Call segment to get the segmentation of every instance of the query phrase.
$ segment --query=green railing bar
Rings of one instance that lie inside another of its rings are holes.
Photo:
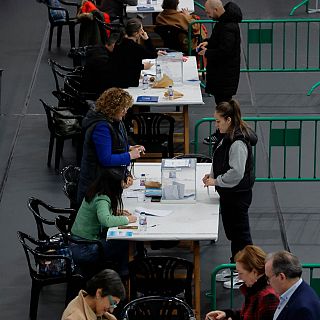
[[[301,151],[302,153],[301,146],[302,130],[302,121],[300,121],[300,130],[299,145],[299,165],[298,178],[301,178]]]
[[[286,41],[286,27],[287,25],[285,21],[283,24],[283,55],[282,53],[283,58],[282,56],[283,62],[282,60],[283,64],[283,71],[285,68],[285,62],[286,58],[285,57]]]
[[[256,177],[255,180],[257,182],[299,182],[297,181],[306,182],[313,182],[320,181],[320,177],[318,178],[283,178],[279,178],[265,177],[267,178],[260,177]]]
[[[271,175],[271,162],[272,154],[271,150],[272,146],[271,148],[270,138],[270,134],[272,131],[272,121],[270,121],[269,126],[269,148],[268,155],[269,153],[268,162],[268,179],[270,179]]]
[[[286,176],[286,160],[287,148],[286,141],[287,143],[286,138],[287,138],[285,133],[284,137],[284,150],[283,165],[284,171],[283,169],[284,173],[283,171],[284,174],[283,177],[285,180]],[[285,132],[287,131],[287,121],[283,122],[285,123]]]
[[[205,11],[205,7],[203,5],[196,1],[194,1],[194,5],[200,8]]]
[[[306,5],[306,12],[308,12],[308,6],[309,0],[303,0],[302,2],[292,8],[292,10],[291,10],[289,15],[292,16],[297,9],[304,5]]]
[[[309,64],[309,51],[310,35],[310,24],[308,21],[307,28],[307,63],[306,61],[307,68],[308,70]]]
[[[271,49],[270,47],[271,53],[271,69],[273,69],[273,65],[274,49],[274,38],[272,38]],[[274,24],[272,21],[271,25],[272,33],[272,37],[274,33]]]
[[[317,154],[316,150],[317,144],[317,132],[318,124],[318,120],[316,120],[315,123],[315,136],[314,151],[314,178],[316,178],[316,174],[317,164],[316,166],[317,160]]]

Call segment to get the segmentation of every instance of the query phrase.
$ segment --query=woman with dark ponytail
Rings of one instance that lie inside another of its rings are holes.
[[[216,122],[216,132],[213,138],[213,144],[212,167],[211,173],[204,176],[203,182],[206,187],[214,185],[220,197],[220,211],[226,236],[231,242],[231,255],[230,262],[234,263],[234,256],[247,245],[251,245],[252,241],[249,223],[248,210],[252,200],[252,189],[255,179],[253,165],[252,146],[256,145],[257,141],[257,136],[241,118],[241,113],[239,103],[233,99],[228,102],[222,102],[217,105],[214,115]],[[221,278],[222,281],[228,278]]]
[[[156,51],[153,46],[151,40],[148,35],[144,30],[141,22],[142,21],[136,18],[132,18],[127,21],[121,39],[115,47],[113,52],[113,56],[111,61],[112,71],[112,86],[123,88],[131,87],[135,87],[139,86],[139,81],[141,70],[147,70],[151,68],[153,64],[149,62],[142,62],[143,59],[155,59],[157,56],[165,53],[162,51]],[[145,45],[139,44],[142,39]]]

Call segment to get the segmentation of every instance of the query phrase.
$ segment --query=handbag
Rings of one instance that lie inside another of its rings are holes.
[[[72,118],[64,118],[64,116],[73,117],[74,115],[68,110],[62,110],[54,114],[54,120],[56,127],[57,131],[61,134],[65,135],[66,134],[70,134],[75,132],[79,132],[81,131],[81,127],[79,122],[78,119]],[[63,117],[59,117],[60,114]]]

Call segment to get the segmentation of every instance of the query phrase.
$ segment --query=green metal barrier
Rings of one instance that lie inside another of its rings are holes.
[[[320,121],[320,117],[244,117],[243,119],[248,123],[258,136],[258,143],[253,149],[255,166],[256,182],[265,182],[269,181],[280,182],[307,181],[320,181],[320,164],[317,163],[320,152],[320,132],[319,127]],[[214,118],[204,118],[197,121],[194,133],[194,153],[200,153],[212,156],[212,145],[202,145],[203,138],[204,138],[214,133]],[[202,144],[200,149],[199,142]]]
[[[320,19],[273,19],[271,20],[244,20],[239,24],[241,31],[243,52],[245,59],[241,64],[240,72],[316,72],[320,71]],[[216,21],[210,20],[197,20],[189,23],[189,56],[192,52],[191,43],[192,29],[192,25],[197,23],[204,24],[207,28],[210,35]],[[307,92],[309,96],[316,87],[320,85],[320,81]],[[199,72],[205,72],[202,62]],[[204,39],[199,39],[200,42]]]
[[[315,269],[320,270],[320,264],[316,263],[306,263],[302,264],[303,272],[302,278],[313,288],[320,298],[320,281],[319,274],[315,275]],[[207,295],[211,301],[211,310],[217,310],[217,308],[221,308],[221,306],[217,306],[217,288],[216,277],[217,273],[222,270],[229,269],[232,273],[235,269],[235,264],[221,264],[211,271],[211,291]],[[223,290],[229,290],[229,305],[222,308],[229,309],[234,307],[234,290],[222,289]]]
[[[291,9],[293,10],[291,10],[289,15],[292,16],[297,9],[305,5],[306,7],[305,11],[306,11],[307,14],[309,10],[308,8],[309,6],[309,0],[304,0],[302,1],[298,4]]]

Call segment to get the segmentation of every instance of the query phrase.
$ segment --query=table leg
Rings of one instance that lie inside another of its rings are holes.
[[[183,105],[183,113],[184,131],[184,152],[185,154],[189,154],[190,152],[190,146],[189,135],[189,122],[188,109],[188,105]]]
[[[198,240],[197,241],[193,241],[194,261],[194,291],[195,311],[196,319],[199,320],[201,319],[201,303],[200,299],[201,287],[200,280],[201,282],[200,273],[200,244]]]

